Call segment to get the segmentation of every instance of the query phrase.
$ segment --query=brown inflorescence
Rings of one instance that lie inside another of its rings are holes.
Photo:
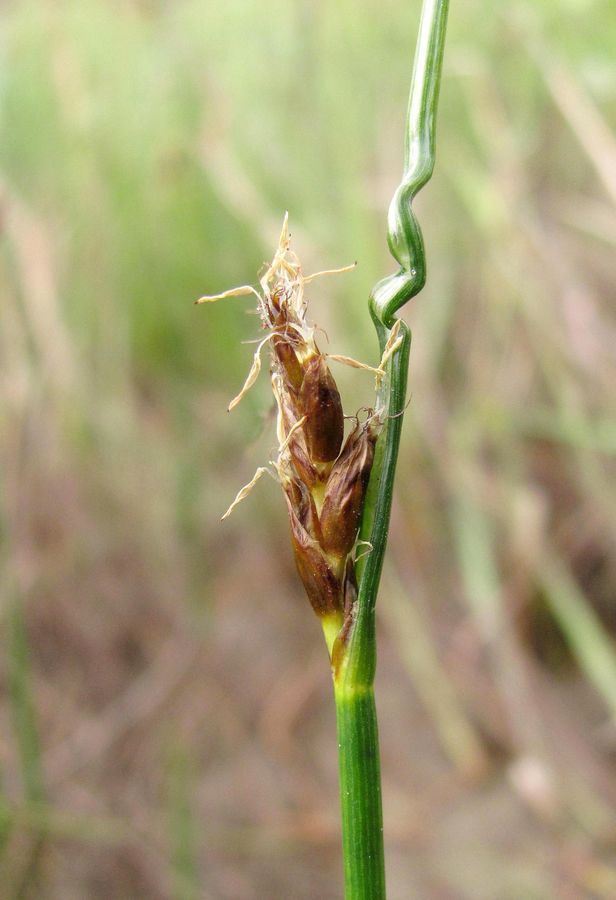
[[[296,566],[313,608],[318,615],[337,613],[348,615],[346,599],[353,593],[354,569],[351,556],[357,539],[361,511],[374,454],[376,428],[369,422],[355,427],[344,442],[344,418],[338,389],[324,357],[316,347],[309,349],[304,346],[298,354],[303,375],[299,391],[288,375],[275,347],[272,372],[283,430],[289,438],[284,467],[280,467],[281,481],[286,494]]]
[[[316,276],[303,277],[298,258],[290,250],[286,216],[277,251],[260,280],[261,293],[247,285],[201,300],[205,301],[253,293],[257,296],[262,324],[269,336],[259,343],[251,370],[241,392],[231,403],[231,409],[255,381],[261,366],[260,350],[268,342],[271,350],[271,381],[278,409],[278,455],[272,464],[286,497],[296,567],[313,608],[320,617],[335,617],[345,633],[349,628],[357,592],[354,559],[362,509],[374,455],[374,449],[381,418],[374,412],[363,425],[357,422],[344,441],[345,419],[339,392],[325,355],[319,350],[314,335],[315,328],[307,322],[304,286]],[[240,492],[230,510],[247,494],[258,477],[266,470],[261,468],[250,484]],[[371,369],[345,357],[335,358],[362,368]]]

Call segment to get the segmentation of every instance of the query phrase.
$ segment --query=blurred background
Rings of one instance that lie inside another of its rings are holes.
[[[1,457],[0,896],[8,900],[342,898],[336,756],[330,677],[320,629],[295,575],[281,492],[266,479],[222,525],[218,518],[276,442],[267,374],[231,416],[225,410],[248,371],[258,324],[245,297],[196,309],[194,298],[250,281],[273,253],[285,208],[305,271],[360,262],[352,273],[318,281],[311,288],[311,316],[329,335],[328,350],[376,363],[378,350],[365,303],[371,284],[393,269],[385,243],[386,206],[401,174],[404,119],[420,2],[203,0],[5,0],[0,10],[0,453]],[[521,0],[506,4],[453,0],[442,84],[435,177],[416,202],[428,251],[428,285],[404,312],[414,334],[407,413],[387,563],[380,596],[377,695],[380,719],[388,880],[391,900],[530,900],[616,897],[616,470],[616,310],[616,7],[607,0]],[[341,367],[335,372],[349,413],[373,398],[369,375]]]

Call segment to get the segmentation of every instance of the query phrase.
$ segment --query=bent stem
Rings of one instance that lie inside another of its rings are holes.
[[[375,608],[388,533],[395,471],[405,405],[411,334],[407,324],[400,320],[401,344],[390,360],[380,390],[379,405],[389,413],[378,441],[360,527],[360,539],[369,542],[372,550],[357,563],[356,571],[359,588],[352,625],[347,635],[339,635],[333,649],[334,686],[337,718],[346,900],[383,900],[385,893],[382,816],[378,735],[373,686],[376,662]],[[431,177],[435,159],[435,125],[449,0],[424,0],[416,50],[408,111],[403,178],[391,202],[388,218],[388,246],[400,269],[376,284],[368,302],[382,352],[397,321],[396,312],[423,288],[426,276],[425,254],[421,229],[412,209],[412,199]]]

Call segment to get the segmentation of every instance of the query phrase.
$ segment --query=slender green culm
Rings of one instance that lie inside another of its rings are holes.
[[[427,276],[422,232],[412,209],[412,199],[432,176],[435,159],[435,122],[441,75],[448,6],[448,0],[424,0],[408,107],[403,180],[392,198],[388,219],[388,245],[400,269],[376,284],[372,292],[369,306],[383,353],[395,328],[401,339],[388,364],[388,378],[381,381],[379,402],[389,413],[379,437],[362,516],[359,538],[370,543],[371,551],[357,564],[356,572],[359,588],[354,617],[334,678],[337,715],[346,900],[380,900],[385,897],[385,886],[378,734],[373,688],[376,660],[375,607],[387,538],[395,473],[405,402],[411,334],[407,325],[394,314],[423,288]]]
[[[267,472],[281,484],[285,498],[297,571],[322,627],[331,663],[337,716],[345,887],[346,900],[383,900],[385,883],[378,733],[373,686],[376,662],[375,605],[386,544],[405,396],[411,331],[395,314],[425,284],[425,264],[422,234],[411,207],[414,195],[430,178],[434,164],[434,126],[441,71],[447,9],[447,0],[426,0],[421,20],[410,98],[403,179],[391,203],[388,227],[389,248],[401,269],[376,285],[370,298],[370,310],[378,335],[381,357],[378,367],[323,352],[317,343],[317,328],[308,320],[305,288],[318,277],[346,271],[351,266],[304,275],[299,259],[291,247],[287,213],[273,258],[259,280],[259,288],[248,284],[201,297],[196,303],[209,303],[240,296],[254,295],[265,336],[257,342],[253,363],[241,390],[229,405],[229,411],[236,407],[260,375],[262,349],[269,345],[271,382],[278,412],[276,454],[240,491],[223,517],[227,517]],[[354,428],[346,435],[342,401],[329,363],[333,361],[371,372],[375,379],[376,400],[362,422],[356,413]]]

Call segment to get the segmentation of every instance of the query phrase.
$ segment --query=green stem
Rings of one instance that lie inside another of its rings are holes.
[[[395,474],[405,403],[411,334],[407,324],[399,321],[401,344],[388,365],[388,376],[382,385],[378,405],[388,412],[377,446],[360,529],[360,539],[370,542],[371,550],[356,566],[359,589],[352,627],[335,657],[334,681],[337,710],[346,900],[383,900],[385,893],[379,753],[373,686],[376,662],[375,608],[387,540]],[[397,310],[421,290],[427,277],[422,232],[412,209],[412,199],[431,177],[435,159],[435,122],[442,67],[448,0],[424,0],[416,51],[408,111],[403,178],[391,202],[388,218],[388,246],[400,269],[376,284],[370,298],[370,310],[382,351],[395,324]]]
[[[335,692],[339,751],[340,783],[343,830],[343,852],[345,875],[345,896],[354,900],[382,900],[385,896],[385,882],[383,849],[379,751],[376,712],[373,688],[350,691],[337,688]]]

